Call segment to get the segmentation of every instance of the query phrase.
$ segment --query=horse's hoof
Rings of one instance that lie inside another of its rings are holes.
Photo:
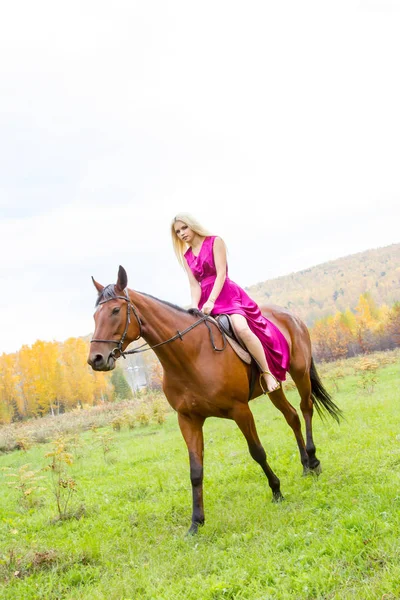
[[[312,468],[309,469],[309,470],[312,475],[319,476],[322,472],[322,468],[320,462],[316,467]]]
[[[322,472],[322,468],[320,463],[318,463],[315,467],[311,468],[312,467],[303,467],[303,472],[302,476],[304,477],[309,476],[319,476]]]
[[[186,534],[186,536],[192,536],[197,534],[199,526],[204,525],[201,523],[192,523],[189,529]]]
[[[273,494],[272,502],[274,503],[278,503],[284,501],[284,496],[280,493],[282,492],[278,492]]]

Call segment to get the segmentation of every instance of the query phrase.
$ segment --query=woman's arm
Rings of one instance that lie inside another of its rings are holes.
[[[210,313],[221,291],[226,279],[227,262],[226,255],[226,248],[222,238],[216,237],[214,241],[213,252],[214,261],[217,275],[209,297],[202,310],[206,315]]]
[[[199,283],[195,278],[189,266],[185,260],[184,265],[185,269],[188,276],[190,286],[191,296],[191,308],[197,308],[201,297],[201,287]]]

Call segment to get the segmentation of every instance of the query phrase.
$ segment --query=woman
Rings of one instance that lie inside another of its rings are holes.
[[[289,364],[290,353],[287,341],[275,325],[263,316],[257,304],[239,286],[229,279],[227,265],[225,244],[221,238],[211,235],[190,215],[182,213],[175,217],[171,225],[171,232],[175,252],[179,261],[186,271],[190,282],[192,308],[197,308],[207,315],[229,314],[232,318],[236,333],[258,363],[261,371],[260,383],[264,393],[271,393],[280,388],[280,382],[285,380]],[[266,384],[264,389],[262,378]]]

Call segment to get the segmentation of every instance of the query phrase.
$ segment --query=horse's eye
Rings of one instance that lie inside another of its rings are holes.
[[[113,315],[119,313],[120,309],[121,308],[117,307],[113,309],[112,312]]]

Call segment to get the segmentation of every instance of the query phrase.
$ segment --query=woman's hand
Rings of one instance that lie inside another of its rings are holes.
[[[201,318],[203,315],[201,311],[197,308],[193,307],[188,309],[188,312],[194,316]]]
[[[215,303],[211,300],[210,299],[203,305],[202,310],[202,312],[207,315],[209,315],[213,309]]]

